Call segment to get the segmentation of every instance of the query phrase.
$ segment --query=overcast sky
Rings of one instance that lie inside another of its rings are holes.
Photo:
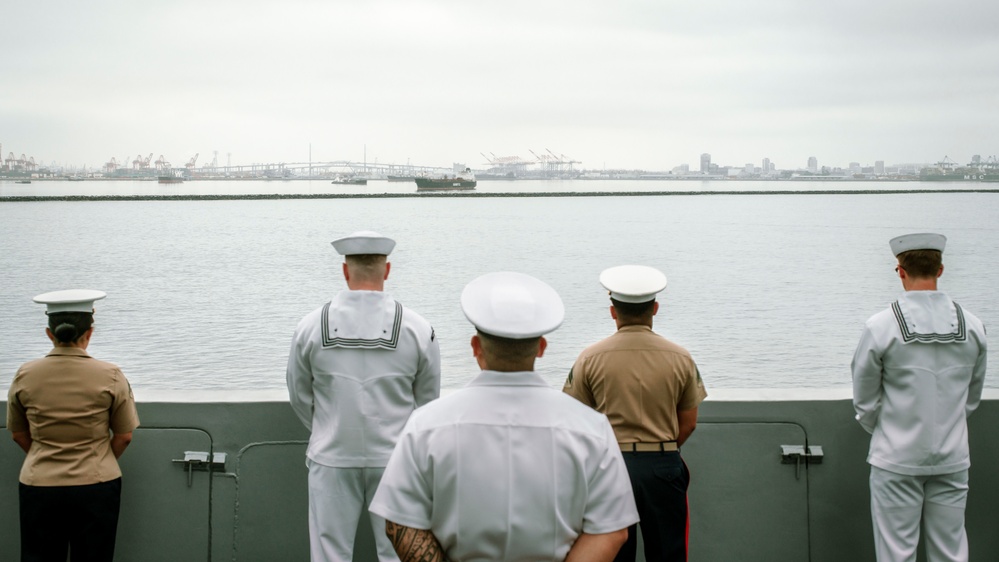
[[[233,164],[308,161],[311,142],[313,161],[362,160],[385,163],[449,166],[453,161],[484,168],[480,153],[531,158],[548,150],[582,162],[582,169],[635,168],[664,171],[684,162],[697,167],[701,152],[712,153],[713,162],[739,166],[769,157],[780,168],[804,167],[810,155],[822,165],[934,162],[946,155],[961,163],[999,153],[999,3],[994,0],[665,0],[481,1],[471,0],[339,1],[38,1],[5,2],[0,40],[0,141],[3,155],[24,153],[39,162],[99,166],[110,159],[162,154],[177,167],[199,152],[199,166],[217,151],[222,165],[230,152]]]

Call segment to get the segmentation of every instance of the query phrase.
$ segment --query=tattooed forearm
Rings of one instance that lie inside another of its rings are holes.
[[[430,530],[415,529],[394,523],[386,520],[386,533],[392,543],[397,554],[402,562],[446,562],[441,545]]]

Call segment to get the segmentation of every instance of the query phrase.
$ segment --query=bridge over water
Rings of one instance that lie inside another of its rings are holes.
[[[451,172],[453,168],[407,164],[388,164],[340,160],[341,161],[257,163],[242,165],[224,165],[166,169],[146,168],[119,168],[106,174],[110,178],[145,178],[154,177],[165,172],[183,172],[185,177],[203,179],[222,178],[281,177],[295,177],[299,178],[341,176],[357,176],[373,178],[384,178],[390,175],[397,176],[436,175]]]

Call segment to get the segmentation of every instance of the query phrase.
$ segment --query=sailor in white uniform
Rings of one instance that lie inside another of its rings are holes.
[[[383,291],[391,266],[387,259],[396,242],[375,232],[363,231],[331,242],[337,252],[345,257],[343,272],[348,288],[300,321],[293,337],[287,368],[287,382],[292,408],[311,433],[307,454],[309,473],[309,524],[312,561],[351,561],[354,537],[362,510],[371,500],[399,434],[414,409],[440,396],[440,350],[431,324]],[[397,560],[393,547],[382,532],[385,524],[380,517],[370,514],[380,561]]]
[[[970,461],[966,419],[980,403],[986,369],[986,335],[981,321],[937,289],[937,280],[943,272],[941,258],[947,238],[938,234],[911,234],[892,239],[890,245],[898,261],[897,273],[906,292],[886,310],[868,319],[852,362],[854,401],[857,421],[872,435],[869,453],[871,505],[878,562],[915,561],[921,518],[929,561],[968,561],[968,546],[964,523]]]
[[[612,560],[638,516],[626,468],[613,431],[606,417],[555,389],[533,370],[535,359],[542,356],[547,344],[543,335],[558,328],[564,317],[563,303],[551,286],[524,274],[506,272],[483,275],[466,286],[461,297],[462,310],[477,331],[471,340],[472,352],[483,371],[464,388],[417,410],[411,417],[390,460],[369,510],[387,519],[387,530],[402,560],[564,560],[568,554],[591,556],[590,560]]]

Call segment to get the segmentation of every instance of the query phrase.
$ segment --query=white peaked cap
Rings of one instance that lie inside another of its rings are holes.
[[[92,313],[94,309],[94,301],[106,298],[106,293],[98,290],[80,289],[72,289],[45,293],[34,297],[33,302],[47,305],[47,314],[66,312],[81,312]]]
[[[565,309],[561,298],[551,286],[529,275],[513,272],[495,272],[481,276],[467,284],[461,295],[461,307],[467,319],[480,331],[493,336],[515,339],[535,338],[555,330],[563,323]]]
[[[369,254],[382,255],[388,256],[392,251],[396,245],[395,241],[376,232],[372,231],[358,231],[347,236],[333,241],[331,243],[337,252],[341,255],[347,256],[352,255]]]
[[[913,250],[934,250],[943,252],[946,244],[946,238],[944,235],[932,233],[915,233],[896,237],[890,240],[890,244],[893,254],[897,256],[902,253]]]
[[[611,298],[620,302],[629,303],[644,303],[655,299],[657,294],[667,287],[667,277],[660,271],[652,267],[637,265],[621,265],[604,270],[600,275],[599,280],[602,286],[610,292]]]

